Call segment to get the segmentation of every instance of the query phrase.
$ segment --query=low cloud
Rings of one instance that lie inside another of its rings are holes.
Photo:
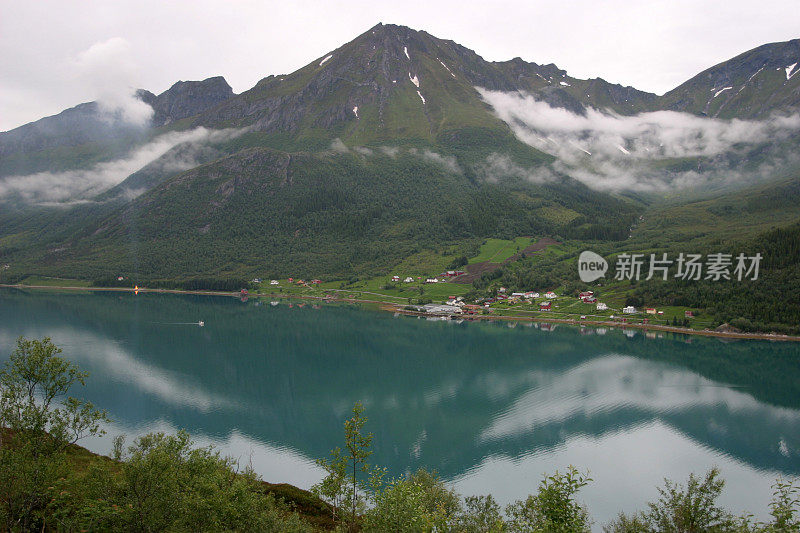
[[[100,113],[110,121],[120,119],[127,123],[143,127],[149,125],[153,112],[151,107],[137,98],[135,93],[139,75],[139,69],[133,58],[132,47],[128,41],[118,36],[105,41],[97,42],[79,54],[71,63],[75,76],[83,82],[93,88]]]
[[[238,136],[245,131],[241,129],[209,130],[201,127],[190,131],[169,133],[159,136],[134,150],[124,158],[97,164],[88,169],[73,170],[62,172],[42,172],[28,175],[12,176],[0,179],[0,198],[17,197],[26,202],[49,205],[56,203],[66,205],[90,201],[95,196],[120,183],[133,173],[157,160],[164,172],[172,173],[196,166],[197,162],[192,150],[179,151],[162,159],[173,148],[182,144],[196,145],[201,146],[225,141]],[[130,196],[143,191],[129,191],[126,195]]]
[[[334,151],[338,153],[348,153],[349,149],[340,138],[336,137],[332,142],[330,148]]]
[[[331,142],[330,149],[335,152],[344,154],[347,153],[355,153],[367,157],[375,156],[376,150],[382,154],[394,159],[401,154],[407,154],[418,158],[441,167],[451,172],[459,174],[463,173],[455,157],[449,156],[445,156],[427,149],[421,149],[414,148],[406,149],[402,149],[398,147],[385,146],[381,146],[374,150],[366,147],[358,146],[351,148],[347,147],[341,139],[337,137]]]
[[[392,158],[396,158],[400,151],[400,148],[392,146],[382,146],[378,149],[386,155]]]
[[[484,100],[492,106],[497,116],[507,123],[520,140],[559,159],[553,164],[553,170],[569,175],[596,189],[652,191],[707,185],[722,181],[732,181],[765,175],[774,168],[769,164],[748,171],[747,176],[728,161],[726,157],[758,144],[785,140],[800,129],[800,116],[774,116],[764,121],[726,120],[699,117],[685,113],[662,111],[623,116],[588,108],[585,115],[579,115],[565,109],[553,107],[527,94],[479,90]],[[683,158],[703,158],[714,163],[689,170],[664,170],[660,164]]]
[[[419,150],[412,148],[408,152],[412,155],[422,158],[423,160],[437,165],[454,173],[461,174],[462,170],[453,156],[444,156],[435,152],[433,152],[427,149]]]
[[[558,179],[557,175],[547,167],[527,168],[522,167],[516,164],[508,155],[496,153],[492,153],[486,158],[485,162],[477,166],[476,170],[477,174],[485,180],[493,183],[506,178],[520,178],[535,183],[544,183],[554,181]]]

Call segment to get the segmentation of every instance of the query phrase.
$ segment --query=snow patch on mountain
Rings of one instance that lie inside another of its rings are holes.
[[[583,148],[578,144],[574,141],[570,140],[570,144],[571,144],[581,151],[585,153],[590,156],[593,154],[587,150]]]
[[[417,87],[419,88],[420,86],[418,78],[416,75],[412,77],[411,73],[409,72],[408,76],[409,76],[410,81]]]
[[[734,87],[728,86],[730,87],[725,87],[719,90],[714,94],[714,98],[718,97],[724,91],[732,89]]]
[[[568,87],[572,86],[568,83],[563,81],[561,81],[559,82],[561,86],[564,86]]]
[[[319,64],[319,66],[321,66],[325,63],[332,58],[332,54],[327,56],[323,59],[321,61]]]
[[[443,63],[440,59],[437,58],[442,66],[448,71],[453,78],[456,78],[455,74],[451,71],[447,65]]]
[[[418,89],[417,91],[416,91],[418,95],[422,101],[423,104],[426,104],[426,101],[424,97]]]
[[[353,108],[353,112],[356,118],[360,118],[358,116],[358,106],[354,106]]]
[[[794,73],[795,75],[797,71],[793,72],[798,63],[797,62],[791,65],[790,65],[785,68],[787,81],[793,77]]]
[[[410,55],[409,55],[407,47],[404,46],[404,53],[409,61],[410,59]]]

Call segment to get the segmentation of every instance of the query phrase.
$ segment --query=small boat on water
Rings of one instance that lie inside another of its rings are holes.
[[[199,327],[204,327],[205,324],[204,321],[200,321],[197,323]]]

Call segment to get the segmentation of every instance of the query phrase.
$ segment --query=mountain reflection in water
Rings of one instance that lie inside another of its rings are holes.
[[[578,328],[560,327],[553,331],[529,323],[510,329],[506,324],[428,321],[342,305],[262,305],[223,297],[144,294],[30,292],[0,288],[0,357],[8,357],[18,336],[50,336],[66,355],[92,374],[85,389],[75,392],[107,410],[114,421],[106,438],[84,443],[96,451],[108,451],[111,435],[122,432],[132,436],[153,430],[188,429],[201,444],[214,444],[255,468],[266,480],[309,487],[322,475],[312,461],[342,443],[342,424],[355,401],[363,401],[375,439],[372,460],[397,475],[422,467],[435,469],[464,493],[493,493],[504,503],[534,491],[542,474],[574,464],[595,479],[580,495],[599,524],[623,510],[637,509],[654,496],[664,476],[679,480],[717,464],[729,482],[723,500],[733,509],[763,515],[775,476],[800,474],[800,344],[759,341],[720,342],[716,339],[665,334],[661,339],[614,330],[588,336]]]

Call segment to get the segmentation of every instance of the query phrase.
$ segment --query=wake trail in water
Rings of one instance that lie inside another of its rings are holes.
[[[200,322],[150,322],[151,324],[168,325],[186,325],[203,326],[204,322],[202,321],[198,321]]]

